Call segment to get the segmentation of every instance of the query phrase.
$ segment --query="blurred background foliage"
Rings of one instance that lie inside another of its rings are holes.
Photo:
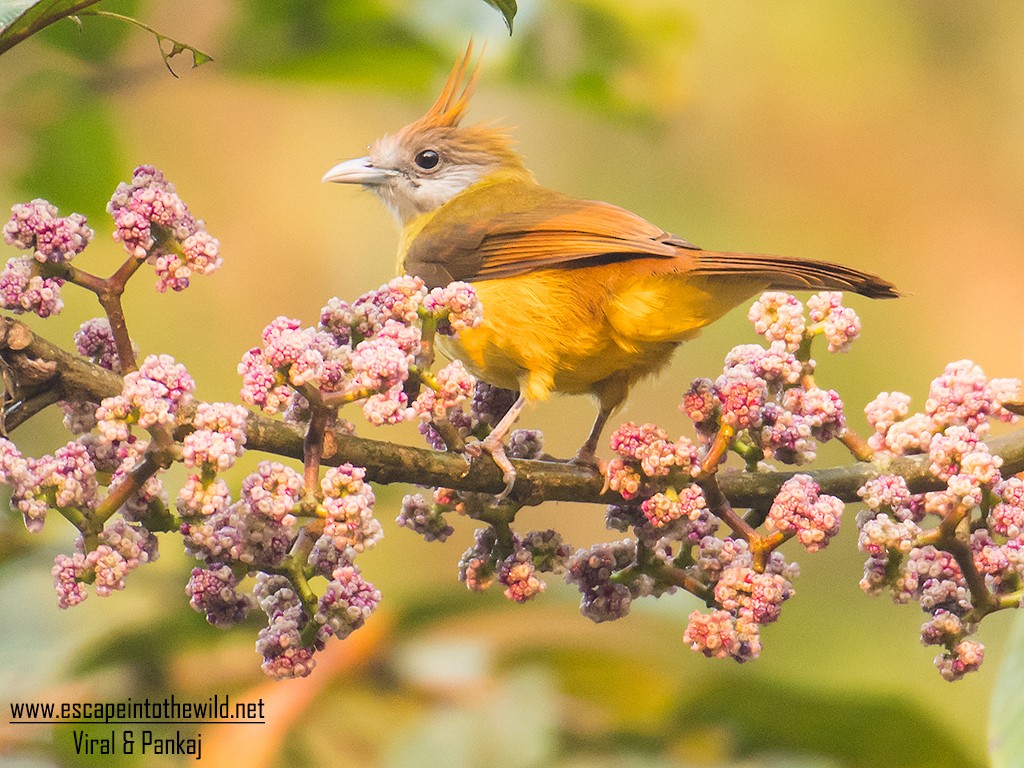
[[[929,380],[949,361],[970,356],[992,376],[1024,376],[1021,300],[1024,277],[1024,70],[1019,66],[1024,18],[1012,4],[870,0],[854,3],[663,0],[522,0],[511,39],[498,13],[479,0],[107,1],[101,7],[130,14],[213,55],[214,63],[170,77],[149,35],[106,18],[59,23],[0,57],[0,203],[40,197],[88,215],[99,236],[86,257],[96,272],[113,268],[121,258],[102,210],[114,186],[140,162],[157,164],[222,243],[224,269],[179,295],[154,295],[143,271],[125,302],[142,351],[168,353],[189,365],[204,400],[237,399],[236,363],[267,321],[282,313],[312,323],[330,295],[351,299],[392,276],[397,233],[387,213],[372,197],[318,182],[325,169],[421,114],[470,34],[488,43],[483,74],[470,116],[513,126],[521,150],[543,184],[625,206],[702,245],[834,259],[886,275],[909,294],[897,303],[856,302],[865,333],[849,355],[819,361],[820,381],[842,392],[853,427],[864,428],[860,407],[881,390],[900,389],[922,406]],[[992,615],[980,630],[989,653],[982,671],[951,687],[940,679],[916,636],[924,614],[861,595],[853,525],[823,554],[792,552],[804,571],[780,622],[766,629],[764,657],[744,667],[697,657],[680,642],[686,616],[698,603],[684,594],[639,604],[625,621],[596,626],[577,614],[573,591],[555,583],[533,604],[514,606],[497,594],[469,595],[455,578],[457,559],[473,535],[465,520],[447,545],[428,544],[391,524],[406,488],[381,487],[378,505],[387,540],[360,560],[366,575],[384,591],[384,606],[365,628],[327,652],[311,679],[277,684],[263,680],[253,648],[257,622],[222,633],[188,609],[183,589],[190,564],[168,537],[159,563],[132,574],[127,591],[62,613],[55,606],[48,573],[54,553],[71,549],[70,529],[55,518],[42,536],[29,537],[10,513],[0,518],[0,688],[4,699],[79,701],[222,695],[268,702],[267,726],[203,726],[204,765],[559,766],[981,766],[986,764],[986,721],[995,688],[995,765],[1019,765],[1020,658],[1006,651],[1011,615]],[[692,377],[715,374],[731,345],[756,341],[740,308],[687,345],[664,376],[637,389],[622,417],[685,430],[676,399]],[[0,725],[0,760],[11,765],[129,765],[129,759],[76,756],[69,732]],[[588,428],[592,405],[577,397],[538,407],[525,416],[559,456],[571,454]],[[578,547],[611,538],[599,509],[564,504],[523,511],[523,528],[556,526]],[[68,291],[65,315],[32,325],[61,343],[98,308]],[[51,414],[21,428],[15,438],[26,452],[40,453],[64,441],[57,417]],[[842,453],[825,451],[821,464],[844,461]],[[413,433],[363,433],[416,441]]]

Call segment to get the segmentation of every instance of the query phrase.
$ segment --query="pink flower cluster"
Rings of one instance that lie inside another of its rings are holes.
[[[401,511],[395,521],[399,526],[406,527],[424,537],[426,541],[446,541],[454,531],[453,527],[447,523],[444,514],[453,511],[454,505],[451,490],[437,487],[433,493],[434,503],[429,503],[419,494],[409,494],[403,498]]]
[[[662,528],[670,523],[684,518],[694,523],[707,514],[706,500],[700,487],[695,484],[690,484],[682,488],[678,493],[670,487],[666,493],[657,493],[641,502],[641,510],[648,521],[656,528]]]
[[[114,591],[124,589],[126,575],[143,564],[158,559],[157,539],[143,527],[117,520],[99,534],[99,545],[86,554],[82,538],[78,539],[78,551],[71,555],[59,554],[55,557],[55,563],[51,571],[59,606],[66,609],[84,601],[88,595],[85,584],[91,581],[98,596],[108,596]]]
[[[991,418],[1014,423],[1019,417],[1002,408],[1002,403],[1021,398],[1021,381],[1017,379],[988,379],[979,366],[966,359],[948,364],[940,376],[932,381],[923,413],[910,413],[910,396],[897,392],[883,392],[864,408],[866,415],[875,432],[868,441],[873,450],[894,455],[903,455],[928,452],[933,436],[951,427],[965,427],[977,436],[987,435]]]
[[[295,541],[298,506],[304,499],[305,487],[302,475],[281,463],[264,460],[257,465],[256,470],[243,479],[239,501],[232,503],[226,483],[219,479],[206,482],[198,475],[190,476],[178,497],[178,510],[183,520],[180,529],[187,553],[209,564],[244,563],[255,568],[279,567]]]
[[[317,636],[321,642],[330,637],[345,638],[361,627],[378,606],[381,599],[381,593],[369,582],[363,578],[358,567],[351,564],[341,564],[333,571],[331,578],[317,604],[317,610],[313,617],[313,621],[322,626]]]
[[[229,403],[200,403],[192,420],[195,430],[186,436],[182,442],[184,464],[189,467],[208,467],[210,472],[221,472],[229,469],[243,452],[246,440],[245,427],[249,411],[241,406]]]
[[[496,581],[497,556],[496,549],[497,539],[493,528],[482,528],[475,531],[475,544],[465,551],[460,560],[459,567],[459,577],[469,590],[475,592],[484,592]]]
[[[454,282],[445,287],[432,289],[424,301],[424,307],[438,317],[438,331],[446,335],[452,335],[477,326],[482,322],[483,316],[482,307],[471,284],[463,282]]]
[[[197,474],[192,474],[186,480],[179,491],[177,502],[177,507],[180,515],[187,518],[197,516],[207,517],[225,511],[231,504],[230,492],[226,483],[221,479],[215,479],[207,483]]]
[[[333,540],[336,548],[340,551],[350,549],[357,554],[375,545],[383,536],[383,530],[379,522],[372,516],[375,497],[369,485],[363,481],[365,469],[346,463],[328,470],[321,480],[321,489],[324,495],[323,506],[326,512],[325,536]]]
[[[308,676],[316,665],[315,655],[331,637],[344,638],[363,625],[379,604],[382,595],[361,574],[359,569],[345,558],[334,558],[331,570],[323,573],[329,580],[322,595],[313,606],[307,607],[290,579],[283,575],[258,574],[254,591],[255,600],[267,617],[269,623],[259,633],[256,649],[263,657],[263,671],[275,680]],[[315,630],[311,635],[307,629]]]
[[[768,530],[777,530],[788,536],[793,535],[811,553],[827,546],[830,540],[838,533],[844,505],[841,500],[833,496],[821,494],[818,484],[808,475],[798,474],[784,483],[772,504],[765,522]]]
[[[424,421],[446,417],[450,410],[458,407],[473,397],[476,385],[476,381],[459,360],[454,360],[439,370],[435,376],[438,389],[424,388],[413,404],[413,411]]]
[[[298,472],[278,462],[263,460],[257,466],[256,471],[250,474],[243,480],[241,488],[241,499],[249,513],[258,515],[284,527],[292,526],[296,521],[293,511],[301,499],[304,489],[303,478]]]
[[[543,592],[547,584],[537,576],[537,570],[534,564],[531,551],[524,548],[516,551],[504,561],[499,572],[499,580],[506,585],[504,596],[508,599],[518,603],[523,603]]]
[[[613,432],[610,439],[611,448],[620,456],[607,464],[605,471],[606,481],[611,488],[620,492],[624,498],[631,498],[638,491],[641,476],[658,477],[667,475],[675,469],[685,478],[694,477],[699,473],[698,451],[689,439],[682,437],[674,441],[670,440],[666,432],[653,424],[638,425],[628,421]]]
[[[64,309],[60,291],[64,281],[44,266],[59,265],[69,261],[82,252],[92,239],[94,232],[86,225],[86,218],[78,213],[60,218],[57,208],[45,200],[37,199],[27,203],[13,205],[11,219],[3,226],[4,241],[9,245],[32,252],[27,256],[10,258],[0,273],[0,306],[16,313],[32,312],[42,317],[58,314]]]
[[[119,184],[106,208],[115,222],[114,239],[121,242],[129,254],[138,259],[145,259],[154,266],[157,276],[156,290],[163,292],[169,288],[178,292],[187,288],[193,274],[209,275],[221,265],[218,240],[208,233],[203,222],[195,219],[162,172],[149,165],[140,165],[135,170],[131,182]]]
[[[787,349],[784,341],[775,339],[767,349],[758,345],[741,345],[732,349],[726,357],[723,374],[714,382],[709,379],[695,379],[682,399],[679,409],[694,421],[699,435],[706,443],[712,439],[722,424],[739,431],[746,431],[755,444],[767,456],[789,464],[803,464],[815,459],[817,444],[841,436],[847,427],[842,402],[836,392],[815,387],[805,388],[800,382],[805,366]],[[813,368],[812,360],[806,366],[808,370]]]
[[[121,373],[121,365],[109,320],[104,317],[85,321],[74,335],[74,341],[76,349],[81,356],[88,358],[99,366],[117,373]],[[133,349],[138,353],[133,342]]]
[[[922,641],[946,647],[934,662],[945,679],[956,680],[979,666],[984,656],[982,644],[964,638],[974,630],[974,622],[960,620],[972,609],[981,578],[994,600],[1018,589],[1024,574],[1024,479],[1001,477],[1001,461],[982,440],[992,418],[1011,420],[1015,418],[1001,407],[1005,401],[1019,397],[1020,381],[1005,379],[988,380],[979,367],[967,360],[948,364],[943,374],[932,382],[923,413],[910,414],[910,398],[902,393],[882,393],[865,408],[875,433],[869,442],[879,452],[898,455],[926,454],[931,474],[946,485],[940,490],[912,494],[903,478],[884,474],[867,482],[858,492],[869,509],[859,516],[860,549],[868,555],[861,586],[865,592],[876,595],[889,588],[896,602],[916,601],[933,617],[922,629]],[[969,549],[973,576],[968,580],[957,558],[929,542],[941,543],[933,531],[922,530],[929,514],[948,525],[963,521],[964,531],[956,534]]]
[[[709,584],[717,607],[708,614],[695,611],[691,614],[682,639],[694,650],[710,658],[731,658],[740,663],[757,658],[761,652],[760,626],[778,620],[783,603],[795,594],[791,581],[797,573],[797,566],[786,563],[778,552],[772,554],[762,572],[753,569],[753,560],[745,541],[707,536],[700,543],[693,574]]]
[[[775,291],[763,293],[754,303],[748,312],[748,320],[753,323],[755,331],[771,342],[782,342],[789,351],[796,351],[802,343],[806,329],[803,304],[795,297],[787,293]]]
[[[58,314],[62,311],[64,305],[61,296],[61,289],[65,280],[55,277],[45,277],[39,273],[38,264],[31,258],[14,258],[8,260],[5,267],[0,273],[0,306],[17,314],[32,312],[43,318]]]
[[[503,594],[508,599],[518,603],[526,602],[544,591],[546,584],[539,574],[564,572],[572,551],[563,541],[560,534],[555,530],[531,531],[522,536],[513,533],[511,544],[499,542],[494,529],[489,527],[476,530],[474,545],[463,554],[459,566],[460,578],[471,591],[482,592],[497,582],[505,586]],[[446,506],[455,506],[453,497]],[[439,503],[445,505],[442,497]]]
[[[842,292],[824,291],[816,294],[807,301],[807,317],[804,316],[804,305],[792,295],[782,292],[765,292],[749,309],[748,318],[754,325],[755,331],[770,342],[783,344],[788,351],[796,351],[805,340],[817,334],[825,335],[829,352],[845,352],[859,335],[861,326],[860,320],[854,310],[842,305]]]
[[[254,597],[268,619],[268,625],[260,631],[255,648],[263,657],[263,672],[276,680],[309,676],[316,664],[314,657],[317,648],[304,645],[302,637],[302,630],[309,620],[305,613],[301,599],[293,584],[286,576],[261,573],[257,574]]]
[[[714,588],[714,595],[717,603],[725,610],[736,613],[739,617],[745,615],[756,624],[771,623],[778,619],[781,612],[781,604],[795,594],[789,581],[780,574],[767,572],[759,573],[749,566],[743,565],[732,565],[722,572]]]
[[[617,574],[635,562],[637,551],[636,541],[626,539],[615,543],[596,545],[586,550],[580,549],[568,560],[566,581],[577,586],[581,594],[580,612],[596,623],[622,618],[629,613],[632,599],[639,594],[638,584],[625,584],[613,579]]]
[[[149,355],[136,371],[131,372],[125,376],[121,395],[103,399],[96,413],[100,436],[109,442],[128,440],[131,434],[130,427],[134,424],[146,430],[158,424],[170,425],[179,409],[189,404],[196,385],[183,365],[175,363],[169,355]]]
[[[730,658],[742,663],[759,657],[761,650],[761,643],[758,625],[746,614],[738,616],[731,612],[723,609],[718,609],[706,614],[696,610],[691,613],[682,640],[693,649],[709,658]]]
[[[321,311],[319,328],[302,328],[298,320],[279,317],[263,330],[264,347],[250,349],[237,369],[243,378],[242,399],[272,414],[295,404],[296,390],[308,384],[325,393],[338,393],[348,401],[360,401],[367,421],[378,426],[418,418],[425,421],[441,417],[472,397],[475,381],[460,362],[453,362],[433,375],[419,375],[421,386],[419,394],[410,400],[406,385],[421,349],[422,319],[431,315],[438,324],[443,320],[453,332],[479,323],[480,307],[472,287],[462,283],[428,292],[421,279],[407,276],[394,279],[377,290],[360,296],[352,305],[333,297]]]
[[[99,501],[99,485],[97,479],[97,468],[87,447],[79,442],[71,442],[59,448],[51,455],[45,455],[39,458],[24,457],[11,441],[0,437],[0,481],[11,488],[11,505],[22,514],[27,528],[31,532],[39,532],[44,524],[48,509],[93,509]]]
[[[221,627],[230,627],[240,622],[248,615],[253,602],[248,596],[237,591],[237,580],[229,565],[215,565],[208,568],[194,567],[186,589],[192,609],[205,614],[210,625]]]
[[[82,252],[92,239],[94,232],[87,224],[85,215],[74,213],[67,217],[59,217],[57,208],[44,199],[36,199],[28,203],[13,205],[11,218],[3,227],[4,241],[9,245],[32,252],[34,259],[40,263],[61,263],[69,261]]]
[[[828,351],[832,353],[847,351],[860,334],[861,322],[853,309],[842,306],[842,292],[822,291],[810,298],[807,303],[809,321],[813,324],[820,324],[820,328],[828,344]]]
[[[346,323],[357,336],[364,338],[376,336],[389,319],[404,325],[411,326],[416,324],[428,292],[421,278],[410,276],[401,276],[393,279],[375,291],[368,292],[355,300],[351,307],[351,314]],[[341,305],[335,307],[335,316],[341,311]]]

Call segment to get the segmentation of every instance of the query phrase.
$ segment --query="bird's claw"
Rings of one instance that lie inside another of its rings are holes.
[[[584,446],[580,448],[576,455],[572,458],[568,460],[568,463],[581,466],[595,468],[599,466],[599,460],[595,451]]]
[[[502,472],[506,487],[495,497],[495,501],[500,501],[507,497],[511,492],[515,483],[517,475],[516,471],[506,454],[504,446],[501,440],[493,440],[489,436],[483,440],[471,440],[466,443],[463,454],[471,458],[477,458],[485,452],[489,454]]]

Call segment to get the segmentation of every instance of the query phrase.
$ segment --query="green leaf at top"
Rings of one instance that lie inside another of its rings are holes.
[[[1006,646],[1006,654],[1000,667],[990,707],[988,730],[991,765],[995,768],[1013,768],[1021,765],[1024,758],[1024,683],[1024,615],[1017,615]]]
[[[19,19],[32,5],[42,4],[41,0],[0,0],[0,36]]]
[[[517,4],[516,0],[485,0],[487,4],[498,10],[502,15],[510,35],[512,34],[514,18],[517,12]]]
[[[98,0],[0,0],[0,53],[4,52],[43,28],[88,6],[95,4]]]

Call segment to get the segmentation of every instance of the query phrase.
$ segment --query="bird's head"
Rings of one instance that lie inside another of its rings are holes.
[[[445,203],[453,197],[495,171],[506,169],[528,173],[503,130],[487,125],[460,126],[479,74],[479,63],[470,71],[472,41],[465,53],[456,63],[439,97],[425,115],[393,134],[385,135],[373,144],[368,156],[345,161],[331,168],[322,178],[326,182],[360,184],[376,193],[404,223]]]

